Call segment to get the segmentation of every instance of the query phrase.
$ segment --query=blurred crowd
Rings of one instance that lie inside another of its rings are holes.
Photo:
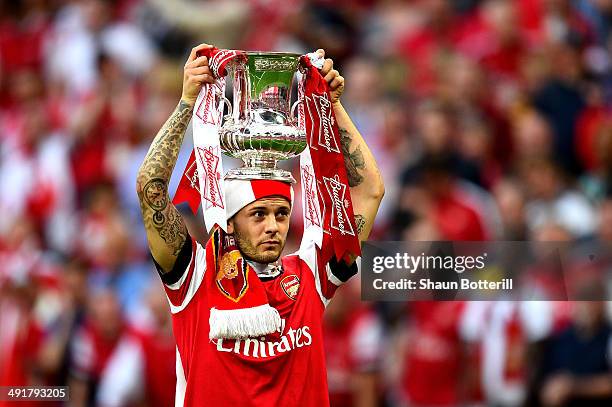
[[[482,240],[597,241],[612,245],[612,0],[13,0],[0,2],[0,336],[0,385],[70,385],[71,406],[173,406],[175,351],[168,305],[147,249],[135,188],[136,173],[152,139],[180,98],[183,63],[191,47],[203,41],[224,48],[307,52],[323,47],[347,80],[343,102],[378,160],[387,190],[372,237],[379,240]],[[359,298],[358,280],[341,289],[327,311],[325,331],[331,406],[612,405],[612,335],[609,302],[459,302],[363,303]],[[193,237],[206,241],[202,219],[185,212]],[[301,229],[300,214],[294,213],[289,251],[297,245]],[[175,173],[183,169],[191,149],[188,133]],[[172,193],[181,174],[173,174]]]

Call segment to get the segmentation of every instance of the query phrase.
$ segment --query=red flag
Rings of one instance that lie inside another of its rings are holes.
[[[172,202],[175,206],[183,202],[187,202],[193,213],[196,214],[201,201],[201,199],[198,184],[197,169],[194,152],[192,151],[174,196]]]

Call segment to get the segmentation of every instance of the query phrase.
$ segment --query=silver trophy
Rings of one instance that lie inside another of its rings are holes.
[[[295,110],[300,101],[295,102],[291,107],[291,97],[294,75],[299,67],[300,54],[280,52],[246,52],[246,58],[236,60],[229,65],[230,73],[233,77],[233,110],[230,105],[220,131],[220,144],[224,154],[241,159],[245,166],[229,170],[224,179],[269,179],[295,183],[290,171],[277,168],[277,162],[297,156],[306,148],[306,133],[299,128]]]

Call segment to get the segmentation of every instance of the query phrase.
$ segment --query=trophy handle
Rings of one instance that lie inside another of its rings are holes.
[[[296,118],[296,116],[295,112],[300,103],[303,103],[303,101],[304,100],[300,99],[293,103],[293,104],[290,111],[290,120],[293,122],[295,122]]]
[[[221,97],[224,102],[224,106],[227,106],[228,113],[225,116],[224,114],[224,118],[230,118],[232,117],[232,113],[233,111],[231,103],[227,97],[223,95]]]

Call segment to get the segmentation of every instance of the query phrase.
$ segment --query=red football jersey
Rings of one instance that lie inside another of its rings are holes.
[[[357,264],[350,267],[334,262],[331,266],[320,261],[319,251],[313,243],[304,242],[298,253],[282,257],[282,272],[274,278],[262,278],[270,306],[277,308],[282,320],[282,331],[262,337],[239,340],[209,340],[209,323],[210,307],[208,293],[215,288],[216,272],[207,270],[205,247],[188,237],[172,272],[161,275],[173,316],[173,327],[177,345],[176,371],[177,377],[175,406],[283,406],[287,405],[318,406],[329,405],[322,331],[323,310],[339,285],[357,272]]]
[[[405,394],[411,404],[430,406],[455,406],[461,404],[459,388],[463,372],[462,359],[462,347],[459,329],[460,322],[465,303],[458,301],[437,302],[427,301],[410,303],[414,313],[415,334],[411,339],[404,362],[405,369],[402,380]]]

